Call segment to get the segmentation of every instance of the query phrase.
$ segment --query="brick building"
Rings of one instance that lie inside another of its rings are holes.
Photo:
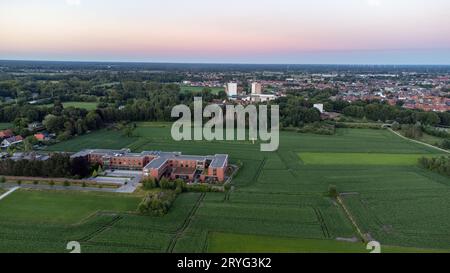
[[[167,177],[171,179],[181,179],[192,182],[196,181],[205,182],[224,182],[226,179],[226,170],[228,166],[228,155],[201,156],[189,155],[183,155],[179,152],[145,151],[141,153],[131,153],[130,149],[114,150],[91,149],[93,150],[84,150],[72,155],[72,158],[79,157],[84,157],[92,164],[96,163],[101,165],[105,168],[118,169],[142,170],[144,177],[152,177],[159,180],[163,177]]]

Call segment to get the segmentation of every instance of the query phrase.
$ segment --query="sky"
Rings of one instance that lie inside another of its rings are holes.
[[[450,64],[450,1],[446,0],[0,0],[0,59],[42,60],[170,62],[223,63],[274,63],[297,64]]]

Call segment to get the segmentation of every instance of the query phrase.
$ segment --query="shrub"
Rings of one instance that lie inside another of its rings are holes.
[[[82,182],[82,186],[83,188],[87,187],[87,186],[86,182]]]
[[[337,188],[335,185],[330,185],[328,189],[328,193],[329,197],[336,198],[338,197],[338,193]]]
[[[21,185],[22,183],[22,181],[20,180],[18,180],[16,181],[17,185]]]
[[[49,185],[53,187],[55,184],[55,183],[52,179],[49,183]]]
[[[72,184],[68,181],[66,179],[63,183],[63,184],[64,187],[68,187]]]
[[[145,190],[151,190],[155,188],[157,188],[157,184],[155,180],[156,179],[150,178],[146,178],[141,181],[144,191]]]
[[[0,183],[6,183],[6,178],[3,176],[1,176],[0,179]]]
[[[34,182],[33,180],[33,185],[38,185],[39,183],[39,181],[35,180]]]
[[[224,190],[227,192],[231,190],[232,186],[231,183],[226,183],[224,186]]]

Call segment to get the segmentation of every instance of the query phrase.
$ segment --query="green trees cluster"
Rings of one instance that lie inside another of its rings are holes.
[[[45,161],[35,160],[22,160],[14,161],[10,159],[0,161],[0,175],[19,176],[41,177],[68,178],[80,178],[88,176],[90,167],[89,163],[86,159],[80,158],[70,159],[70,155],[65,154],[56,153],[51,155],[49,159]]]
[[[158,181],[151,177],[147,177],[149,178],[144,178],[141,182],[144,190],[151,190],[157,188],[159,188],[165,190],[173,190],[179,193],[183,192],[187,190],[187,183],[180,179],[174,180],[170,180],[165,177],[163,177]]]
[[[176,200],[177,194],[175,191],[162,191],[155,193],[148,193],[139,205],[138,208],[139,213],[146,215],[162,216],[168,213],[175,200]]]
[[[450,176],[450,157],[448,156],[442,156],[440,157],[435,157],[431,158],[423,157],[419,159],[419,165],[424,168],[432,171],[437,172],[443,175]]]
[[[303,127],[304,124],[317,122],[321,120],[321,116],[319,111],[313,107],[312,103],[305,100],[303,98],[290,95],[290,96],[279,98],[276,103],[278,103],[280,108],[280,122],[283,127]]]
[[[418,122],[425,125],[429,125],[433,126],[438,125],[443,125],[447,126],[450,125],[450,113],[446,112],[443,113],[427,112],[422,111],[405,109],[398,106],[393,106],[379,102],[365,102],[359,101],[347,106],[342,109],[342,113],[347,116],[357,118],[366,118],[373,121],[380,121],[384,122],[391,121],[396,121],[402,124],[414,124]]]

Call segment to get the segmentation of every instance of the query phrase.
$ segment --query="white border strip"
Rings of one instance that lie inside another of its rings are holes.
[[[0,196],[0,200],[4,199],[5,198],[12,193],[20,188],[21,187],[15,187],[11,189],[2,195]]]

